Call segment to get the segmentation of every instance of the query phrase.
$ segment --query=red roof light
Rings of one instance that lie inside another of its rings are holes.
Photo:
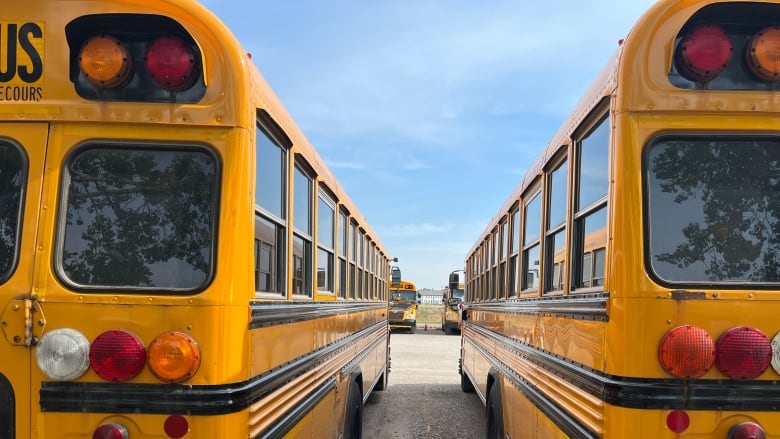
[[[706,81],[717,77],[726,67],[731,59],[733,51],[733,45],[729,37],[722,28],[712,25],[703,25],[695,28],[692,32],[685,36],[678,46],[675,56],[677,68],[683,76],[692,81]]]
[[[147,50],[145,58],[147,70],[152,79],[160,86],[171,91],[179,91],[187,88],[192,85],[195,79],[195,56],[190,47],[186,46],[182,40],[174,37],[162,37],[153,42]]]

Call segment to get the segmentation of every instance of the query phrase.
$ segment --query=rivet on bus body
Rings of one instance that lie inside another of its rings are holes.
[[[20,308],[20,306],[16,304],[12,306],[12,310],[14,311],[18,311]]]
[[[154,298],[150,297],[146,299],[148,300],[147,301],[150,303],[154,300],[152,299]]]
[[[748,295],[748,299],[754,299],[754,295],[753,293],[749,293]]]
[[[118,297],[117,296],[113,296],[112,299],[115,303],[116,302],[118,301]]]
[[[672,321],[671,320],[667,320],[666,323],[667,325],[671,325],[672,323]]]
[[[192,325],[187,325],[186,328],[189,332],[190,331],[193,329]]]
[[[715,292],[712,294],[712,298],[715,299],[719,298],[719,293]]]

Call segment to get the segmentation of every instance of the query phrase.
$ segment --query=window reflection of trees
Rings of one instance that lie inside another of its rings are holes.
[[[211,270],[216,198],[216,166],[214,158],[205,152],[102,149],[89,149],[81,153],[70,163],[67,193],[67,205],[62,262],[65,273],[70,280],[81,285],[168,288],[197,288],[205,282]]]
[[[0,143],[0,280],[6,279],[15,263],[15,257],[17,250],[17,238],[21,205],[21,197],[23,186],[23,159],[19,151],[10,145]]]
[[[649,195],[651,238],[651,255],[654,269],[659,276],[669,281],[725,281],[780,282],[780,140],[723,138],[715,140],[668,140],[655,144],[649,152]]]

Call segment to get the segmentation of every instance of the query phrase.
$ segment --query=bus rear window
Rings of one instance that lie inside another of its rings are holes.
[[[179,150],[125,149],[105,147],[92,147],[81,151],[70,160],[65,173],[61,246],[60,273],[74,286],[86,288],[105,288],[194,290],[204,287],[213,271],[217,198],[217,164],[214,156],[203,150]]]
[[[649,260],[653,273],[663,281],[674,283],[723,284],[780,283],[780,138],[696,137],[665,137],[654,142],[647,151],[645,159],[649,241]]]
[[[25,171],[25,161],[19,149],[8,143],[0,140],[0,284],[4,283],[11,275],[16,264],[18,252],[18,244],[22,199]]]

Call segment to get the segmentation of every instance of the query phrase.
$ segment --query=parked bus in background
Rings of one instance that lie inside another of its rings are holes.
[[[443,306],[441,324],[441,328],[447,335],[460,333],[461,314],[465,295],[465,274],[463,270],[457,270],[450,273],[448,280],[448,284],[442,300]]]
[[[477,392],[486,405],[488,438],[776,438],[780,436],[780,257],[780,57],[780,1],[660,0],[639,19],[605,69],[557,131],[466,256],[466,305],[461,353],[463,390]]]
[[[414,283],[404,280],[399,283],[391,283],[389,286],[389,298],[390,302],[389,321],[389,326],[391,330],[396,329],[404,329],[413,334],[416,332],[417,313],[420,296]]]
[[[360,437],[363,400],[387,384],[389,346],[387,282],[390,268],[388,252],[223,23],[193,0],[118,0],[72,1],[32,0],[4,3],[0,28],[0,303],[0,439],[43,438],[203,438]]]

